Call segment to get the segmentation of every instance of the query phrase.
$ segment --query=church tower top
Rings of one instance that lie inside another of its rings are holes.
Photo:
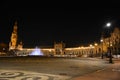
[[[17,25],[17,20],[16,20],[14,25],[18,26]]]
[[[16,33],[17,33],[17,21],[15,21],[14,26],[13,32]]]

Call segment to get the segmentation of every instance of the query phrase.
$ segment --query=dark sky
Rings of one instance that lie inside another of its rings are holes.
[[[58,42],[62,41],[65,42],[67,47],[78,46],[88,44],[95,42],[98,42],[100,39],[101,32],[103,31],[103,26],[104,26],[106,22],[110,21],[114,23],[113,27],[116,26],[120,27],[119,26],[120,22],[120,7],[113,7],[115,6],[105,8],[104,6],[104,8],[98,7],[100,8],[94,7],[82,7],[82,6],[78,8],[41,8],[38,4],[30,2],[28,4],[27,1],[23,3],[24,2],[18,2],[14,3],[9,0],[7,1],[3,1],[0,6],[0,42],[9,43],[11,34],[13,29],[13,26],[16,19],[18,22],[18,37],[19,41],[23,41],[24,45],[24,47],[46,46],[53,46],[53,45],[55,41]]]

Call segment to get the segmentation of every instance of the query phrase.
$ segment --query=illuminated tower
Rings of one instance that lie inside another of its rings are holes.
[[[17,43],[17,22],[16,20],[13,28],[13,31],[11,36],[11,40],[9,44],[9,50],[14,49],[16,49]]]
[[[63,55],[64,54],[65,44],[66,43],[63,43],[62,41],[58,43],[55,42],[54,44],[55,54],[59,55]]]

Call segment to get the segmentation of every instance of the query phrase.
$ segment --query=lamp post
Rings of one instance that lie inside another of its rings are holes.
[[[90,56],[93,57],[93,49],[92,51],[93,46],[94,45],[90,44]]]
[[[97,43],[93,44],[95,45],[95,54],[97,57],[97,48],[98,44]]]
[[[101,57],[103,60],[103,39],[99,40],[101,41],[102,49],[101,47],[102,53]]]
[[[109,38],[109,44],[108,48],[109,52],[109,63],[113,63],[112,59],[112,55],[110,45],[110,36]],[[111,23],[107,23],[106,26],[108,29],[109,27],[108,32],[110,35],[110,31]]]

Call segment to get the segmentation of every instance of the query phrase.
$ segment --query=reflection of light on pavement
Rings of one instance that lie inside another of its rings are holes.
[[[120,72],[120,69],[112,69],[112,71],[116,71]]]
[[[12,80],[63,80],[70,79],[70,77],[68,76],[55,75],[49,74],[37,73],[28,71],[14,70],[0,70],[0,80],[2,79],[3,80],[9,80],[7,79]]]
[[[96,72],[100,72],[106,69],[99,69],[101,70],[97,70]]]

